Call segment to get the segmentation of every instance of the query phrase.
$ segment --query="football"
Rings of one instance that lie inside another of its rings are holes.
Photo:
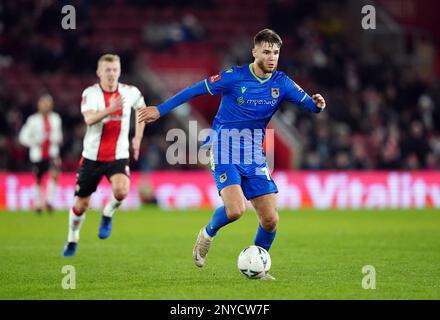
[[[263,248],[255,245],[251,245],[242,250],[238,257],[238,268],[240,272],[248,278],[253,279],[257,279],[263,277],[270,270],[271,264],[271,259],[269,253]]]

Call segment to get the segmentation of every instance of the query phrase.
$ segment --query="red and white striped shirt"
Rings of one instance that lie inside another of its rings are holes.
[[[62,126],[60,117],[56,112],[51,112],[45,116],[38,112],[29,117],[19,133],[19,140],[21,144],[31,149],[29,154],[31,162],[35,163],[43,160],[56,159],[59,155],[59,147],[62,142]]]
[[[110,98],[113,96],[122,96],[124,103],[122,111],[111,114],[98,123],[88,126],[84,139],[82,156],[87,159],[97,161],[111,161],[129,158],[129,136],[131,109],[137,109],[146,105],[144,99],[138,88],[124,84],[119,83],[116,92],[104,92],[98,83],[85,89],[82,95],[81,112],[92,111],[101,111],[110,106]]]

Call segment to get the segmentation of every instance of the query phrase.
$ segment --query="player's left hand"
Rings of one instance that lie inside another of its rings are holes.
[[[156,106],[151,106],[149,107],[141,108],[138,113],[138,121],[139,123],[144,122],[147,124],[156,121],[160,116],[160,114]]]
[[[312,97],[313,101],[319,108],[324,109],[326,107],[326,103],[324,99],[321,95],[322,94],[314,94]]]
[[[139,138],[135,136],[132,140],[133,156],[136,161],[139,159],[140,147],[142,138],[141,137]]]

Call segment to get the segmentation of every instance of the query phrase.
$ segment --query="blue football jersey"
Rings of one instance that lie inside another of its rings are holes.
[[[236,129],[240,131],[240,144],[229,141],[230,146],[241,149],[241,154],[251,154],[255,153],[255,146],[260,147],[261,152],[266,128],[271,118],[281,104],[283,100],[288,100],[297,105],[301,105],[308,95],[291,79],[284,72],[276,71],[266,78],[261,78],[256,75],[253,70],[253,63],[242,67],[234,67],[204,80],[208,92],[212,95],[222,94],[220,106],[213,123],[213,129],[217,134],[217,138],[220,146],[225,143],[225,136],[222,137],[223,132],[227,132]],[[249,144],[250,139],[254,148],[244,147]],[[233,149],[229,147],[229,155]],[[240,157],[239,164],[244,160]]]
[[[241,67],[235,67],[205,79],[205,84],[209,93],[213,95],[222,94],[221,102],[213,126],[223,126],[226,128],[236,128],[235,123],[240,122],[239,127],[249,125],[249,128],[265,128],[283,100],[288,100],[298,105],[308,96],[295,82],[282,72],[276,71],[266,78],[261,78],[256,75],[252,69],[253,64]]]

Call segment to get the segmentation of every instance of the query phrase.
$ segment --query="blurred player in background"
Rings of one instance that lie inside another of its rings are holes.
[[[121,65],[119,55],[105,54],[98,60],[97,75],[99,79],[99,83],[85,89],[82,95],[81,110],[87,126],[87,130],[84,139],[81,165],[78,171],[75,192],[75,203],[69,213],[69,223],[68,240],[64,249],[63,256],[75,256],[81,226],[84,221],[86,211],[89,206],[91,194],[95,192],[103,176],[108,179],[112,187],[112,196],[109,202],[104,207],[98,232],[99,238],[106,239],[112,232],[112,218],[115,211],[126,197],[129,191],[130,182],[129,155],[129,135],[131,108],[137,110],[145,105],[143,96],[136,87],[120,83]],[[131,140],[135,161],[139,156],[139,151],[145,125],[136,121],[135,137]]]
[[[238,219],[244,214],[246,207],[244,198],[250,200],[260,221],[253,244],[269,250],[275,237],[279,219],[276,204],[277,187],[271,177],[264,155],[262,146],[264,134],[257,136],[257,132],[265,132],[268,123],[282,101],[287,100],[311,112],[320,113],[325,107],[325,99],[318,93],[311,97],[306,93],[292,80],[283,73],[276,71],[282,42],[281,38],[273,30],[263,29],[254,38],[254,47],[252,51],[254,62],[242,67],[233,67],[183,90],[157,107],[148,107],[141,111],[139,121],[152,122],[193,97],[206,94],[216,95],[222,94],[221,103],[213,124],[216,139],[210,139],[212,163],[211,170],[224,205],[215,211],[211,221],[201,229],[193,249],[193,258],[197,267],[203,267],[213,239],[220,228]],[[230,145],[230,132],[238,132],[238,143]],[[252,143],[246,145],[240,138],[250,138]],[[252,154],[252,161],[243,160],[248,154]],[[236,149],[240,150],[239,158],[233,157]],[[267,274],[264,279],[274,279],[271,275]],[[256,161],[258,157],[263,157],[264,161]],[[225,132],[227,138],[222,138]],[[246,130],[251,134],[245,134]],[[257,150],[261,150],[259,156]]]
[[[36,183],[34,186],[34,210],[40,214],[43,208],[51,212],[53,208],[53,200],[61,165],[61,161],[59,157],[59,150],[62,143],[62,124],[60,116],[53,111],[53,98],[48,94],[43,94],[38,101],[38,111],[29,117],[19,133],[19,140],[21,144],[29,148],[29,152],[30,160],[33,165],[33,172],[36,178]],[[49,177],[45,194],[42,194],[42,181],[43,177],[46,172],[48,172]]]

